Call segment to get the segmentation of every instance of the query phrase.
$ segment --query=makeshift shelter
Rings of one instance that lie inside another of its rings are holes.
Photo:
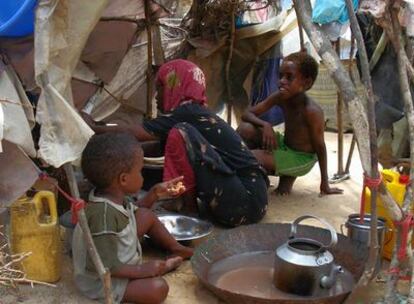
[[[34,110],[32,106],[36,104],[36,120],[41,126],[37,156],[49,164],[55,167],[78,159],[83,148],[89,138],[93,133],[80,117],[76,110],[86,109],[98,120],[108,117],[119,109],[128,108],[123,118],[130,116],[138,120],[146,111],[147,38],[144,1],[96,1],[85,3],[81,1],[41,1],[37,4],[35,36],[19,38],[0,38],[0,47],[3,59],[0,67],[1,77],[1,108],[0,139],[6,140],[23,148],[24,152],[32,157],[36,156],[31,130],[34,124]],[[158,19],[171,14],[178,4],[174,1],[150,2],[151,20],[161,20],[157,25],[151,24],[152,34],[155,38],[159,32],[161,45],[155,46],[163,50],[165,58],[173,58],[184,40],[183,31],[175,26],[180,19]],[[31,104],[26,96],[25,90],[31,98]]]
[[[118,0],[110,2],[100,1],[84,3],[71,1],[39,1],[36,22],[36,31],[34,37],[0,40],[2,52],[16,72],[25,90],[36,98],[42,88],[49,86],[49,90],[41,90],[37,108],[37,121],[42,125],[38,156],[55,167],[78,158],[83,147],[91,132],[71,107],[91,113],[96,120],[107,120],[126,121],[140,118],[148,112],[146,99],[147,93],[146,76],[148,53],[144,1],[133,1]],[[229,33],[216,24],[217,33],[213,37],[180,25],[182,15],[177,18],[164,18],[177,9],[178,1],[158,1],[151,4],[151,20],[160,20],[152,22],[153,66],[159,65],[163,59],[159,52],[167,59],[177,57],[187,39],[192,48],[188,53],[188,58],[198,63],[207,74],[209,106],[219,111],[224,103],[230,102],[239,114],[250,103],[249,97],[255,61],[269,50],[273,52],[271,56],[280,58],[300,48],[298,28],[294,11],[289,5],[284,3],[283,12],[277,0],[271,10],[265,7],[267,15],[260,20],[254,20],[248,10],[241,18],[245,24],[234,32],[233,56],[230,60],[229,74],[232,88],[230,94],[226,94],[226,66],[229,60]],[[185,13],[191,3],[180,2],[180,14]],[[312,54],[317,55],[305,36],[305,41]],[[217,1],[216,5],[221,5],[218,10],[223,9],[223,3]],[[117,110],[123,114],[111,117]],[[238,7],[241,12],[249,8]],[[46,99],[53,100],[49,106]],[[208,25],[203,24],[203,33]],[[62,137],[67,144],[62,144]],[[189,36],[185,30],[190,30]]]

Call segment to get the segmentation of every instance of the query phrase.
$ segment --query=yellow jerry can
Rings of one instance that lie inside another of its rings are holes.
[[[21,265],[26,274],[28,279],[51,283],[59,280],[61,273],[61,253],[60,230],[58,222],[56,200],[54,194],[49,191],[38,191],[33,198],[25,196],[14,202],[10,207],[10,238],[11,250],[13,254],[28,252],[32,254],[22,261]]]
[[[387,189],[396,202],[401,206],[403,202],[405,194],[408,181],[408,176],[404,175],[401,175],[397,172],[389,169],[385,169],[381,171],[382,177]],[[386,219],[386,232],[385,236],[383,249],[382,253],[383,257],[390,260],[392,256],[392,252],[395,245],[396,239],[395,227],[393,222],[389,214],[388,209],[384,205],[382,201],[378,195],[377,202],[377,213],[378,217],[382,217]],[[368,188],[365,195],[365,212],[369,213],[371,209],[371,194]]]

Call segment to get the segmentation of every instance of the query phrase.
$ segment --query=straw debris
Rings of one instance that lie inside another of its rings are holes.
[[[232,26],[232,15],[240,15],[245,11],[250,10],[249,7],[253,1],[239,0],[209,0],[201,3],[197,3],[197,5],[191,9],[190,13],[184,18],[184,22],[191,37],[200,37],[206,39],[218,38],[229,33]],[[262,7],[264,8],[271,5],[275,6],[278,1],[272,0],[264,0]]]

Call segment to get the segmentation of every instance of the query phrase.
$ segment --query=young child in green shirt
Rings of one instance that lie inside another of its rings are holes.
[[[108,133],[100,135],[96,135],[91,138],[82,154],[82,169],[86,177],[95,187],[89,195],[89,200],[85,210],[88,222],[95,245],[104,265],[111,271],[113,300],[117,303],[123,302],[134,303],[162,303],[168,294],[168,284],[161,276],[179,266],[183,260],[192,256],[193,250],[178,243],[165,228],[154,213],[149,209],[155,201],[161,198],[180,195],[185,189],[176,185],[181,181],[183,177],[155,185],[143,199],[136,204],[126,198],[128,194],[135,194],[141,189],[143,182],[141,171],[143,164],[143,152],[137,140],[131,135],[124,133]],[[81,292],[86,296],[92,299],[103,300],[105,296],[103,285],[87,252],[87,248],[84,239],[82,230],[78,224],[75,229],[73,240],[73,256],[75,283]],[[163,260],[141,261],[142,253],[139,240],[146,234],[158,245],[171,252],[173,257]]]

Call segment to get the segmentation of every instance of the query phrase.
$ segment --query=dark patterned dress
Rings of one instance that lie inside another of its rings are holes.
[[[235,226],[257,222],[261,220],[265,214],[268,202],[267,189],[269,184],[267,176],[253,155],[236,132],[223,120],[202,105],[190,101],[184,102],[171,112],[152,120],[145,121],[143,127],[149,132],[168,143],[167,139],[170,133],[178,130],[182,136],[190,165],[193,171],[197,196],[208,210],[216,221],[229,226]]]

